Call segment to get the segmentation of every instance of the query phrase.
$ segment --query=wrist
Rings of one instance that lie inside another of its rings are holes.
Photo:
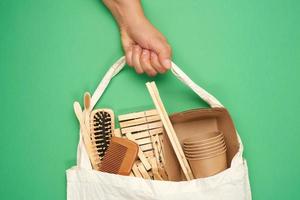
[[[126,29],[131,27],[129,26],[133,26],[141,24],[146,19],[144,15],[140,0],[103,0],[103,2],[108,8],[111,12],[118,24],[121,30],[122,29]]]

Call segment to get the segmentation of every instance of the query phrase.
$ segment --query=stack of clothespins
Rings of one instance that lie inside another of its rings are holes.
[[[162,135],[163,131],[163,125],[157,110],[147,110],[147,111],[131,113],[122,115],[121,114],[118,118],[120,126],[120,129],[115,129],[114,134],[117,137],[124,137],[135,142],[139,145],[138,160],[134,164],[132,168],[131,176],[140,177],[147,179],[160,180],[168,180],[166,172],[164,168],[164,161],[165,163],[163,152],[163,139]]]

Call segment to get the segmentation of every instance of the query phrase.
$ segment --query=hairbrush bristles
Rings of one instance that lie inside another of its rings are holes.
[[[90,121],[90,134],[91,140],[97,151],[100,159],[102,160],[108,147],[109,147],[110,142],[114,129],[114,115],[112,110],[108,109],[96,109],[98,110],[94,110],[91,114]]]

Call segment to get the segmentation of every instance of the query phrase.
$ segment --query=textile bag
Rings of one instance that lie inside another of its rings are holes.
[[[92,169],[83,141],[82,135],[80,132],[77,154],[77,165],[67,170],[66,169],[67,181],[67,199],[70,200],[157,200],[214,200],[218,199],[227,200],[251,200],[250,183],[249,185],[247,162],[242,158],[243,148],[241,140],[237,133],[239,147],[237,152],[232,159],[229,168],[211,177],[195,179],[190,181],[164,181],[148,180],[140,178],[104,173]],[[171,71],[176,77],[190,88],[202,99],[206,102],[213,108],[223,108],[222,104],[214,97],[193,82],[179,67],[172,63]],[[92,96],[91,107],[93,108],[102,95],[109,83],[111,79],[119,73],[125,65],[125,59],[123,56],[109,69],[100,83]]]

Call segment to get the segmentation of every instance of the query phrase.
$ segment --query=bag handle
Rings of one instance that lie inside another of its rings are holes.
[[[199,86],[188,77],[176,64],[172,62],[171,72],[182,82],[194,91],[198,96],[212,107],[223,107],[223,106],[217,99],[202,88]],[[114,63],[106,73],[94,92],[91,99],[91,109],[93,109],[96,104],[99,100],[103,94],[108,85],[112,79],[114,77],[123,69],[126,63],[125,58],[124,56]],[[79,142],[77,152],[77,166],[81,168],[88,169],[92,169],[83,141],[83,140],[80,133],[80,135]]]
[[[188,77],[176,64],[172,62],[171,72],[182,82],[190,88],[202,99],[212,107],[223,107],[223,106],[217,99],[202,88],[199,86]],[[94,92],[92,96],[91,103],[91,108],[93,108],[97,102],[98,102],[108,85],[112,78],[118,74],[124,67],[126,63],[125,58],[123,55],[115,64],[114,63],[111,67],[107,72]]]

